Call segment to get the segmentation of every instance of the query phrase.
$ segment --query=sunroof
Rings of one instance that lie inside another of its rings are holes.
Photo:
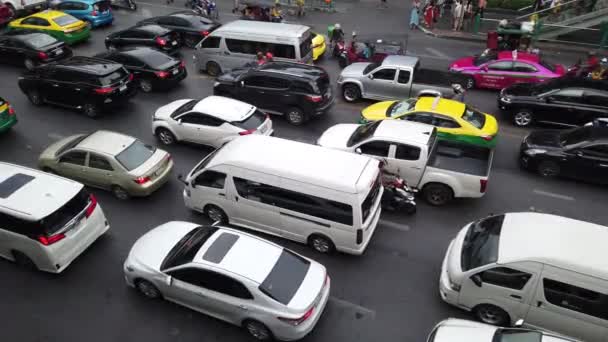
[[[0,185],[0,198],[7,198],[26,184],[33,180],[35,177],[25,174],[17,173],[1,182]]]
[[[234,234],[226,233],[222,233],[213,243],[208,249],[203,256],[203,260],[215,263],[220,263],[229,251],[239,238],[239,236]]]

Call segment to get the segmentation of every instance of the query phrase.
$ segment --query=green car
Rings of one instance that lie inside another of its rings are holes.
[[[14,110],[8,102],[1,98],[0,99],[0,133],[8,130],[17,123],[17,118]]]

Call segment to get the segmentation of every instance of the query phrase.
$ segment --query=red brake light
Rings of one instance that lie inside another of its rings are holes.
[[[46,53],[42,52],[38,52],[38,56],[39,58],[44,60],[48,58],[48,55]]]
[[[8,115],[15,115],[15,111],[11,105],[7,103],[8,107]]]
[[[300,325],[313,315],[314,310],[314,306],[313,305],[302,317],[295,319],[286,318],[282,317],[278,317],[278,319],[286,323],[296,326]]]
[[[97,16],[98,14],[99,13],[95,10],[94,9],[91,13],[91,16]]]
[[[487,179],[481,179],[480,182],[480,191],[481,193],[485,193],[486,189],[487,189],[487,185],[488,181]]]
[[[136,183],[141,185],[146,183],[150,181],[150,177],[139,177],[134,180]]]
[[[97,201],[94,195],[92,194],[90,194],[90,198],[89,203],[87,209],[86,207],[85,216],[88,218],[93,213],[97,205]]]
[[[205,37],[209,35],[209,31],[205,30],[203,31],[202,31],[199,33]]]
[[[322,101],[322,96],[316,95],[310,95],[306,96],[306,99],[312,102],[317,103]]]
[[[493,136],[488,135],[485,135],[481,136],[482,139],[486,141],[490,141],[495,137]]]
[[[167,41],[165,39],[158,37],[157,36],[156,40],[155,40],[157,44],[161,46],[165,46],[167,43]]]
[[[163,78],[165,78],[169,76],[169,73],[165,71],[158,71],[154,73],[156,74],[156,76],[162,79]]]
[[[185,68],[186,64],[185,65],[185,61],[181,60],[183,61],[180,61],[180,66],[181,68]]]
[[[239,135],[244,136],[244,135],[248,135],[253,133],[257,130],[255,129],[252,129],[248,130],[239,132]]]
[[[134,74],[129,74],[128,79],[128,81],[132,81],[134,78]]]
[[[65,235],[63,233],[59,233],[48,237],[43,235],[41,235],[38,237],[38,241],[45,246],[47,246],[57,242],[65,238]]]
[[[112,93],[114,90],[114,88],[110,87],[103,87],[101,88],[97,88],[93,90],[98,94],[104,95],[107,94]]]

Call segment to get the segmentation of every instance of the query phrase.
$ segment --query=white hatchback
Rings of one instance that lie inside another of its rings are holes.
[[[154,135],[165,145],[169,145],[177,141],[184,141],[211,146],[217,148],[237,137],[250,134],[273,135],[272,121],[268,115],[263,113],[256,107],[240,101],[220,96],[210,96],[200,101],[191,99],[177,100],[159,108],[153,116],[152,127]]]
[[[321,315],[329,298],[330,279],[324,266],[261,238],[235,230],[216,226],[200,226],[193,223],[173,221],[154,228],[137,240],[124,264],[125,282],[150,298],[162,298],[214,317],[245,328],[256,339],[264,341],[274,338],[281,340],[300,340],[313,329]]]

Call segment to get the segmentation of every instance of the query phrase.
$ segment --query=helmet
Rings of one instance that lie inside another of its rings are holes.
[[[337,22],[334,26],[334,29],[340,29],[341,27],[342,26],[338,23]]]
[[[273,59],[273,54],[269,52],[268,51],[265,55],[266,58],[269,59]]]

